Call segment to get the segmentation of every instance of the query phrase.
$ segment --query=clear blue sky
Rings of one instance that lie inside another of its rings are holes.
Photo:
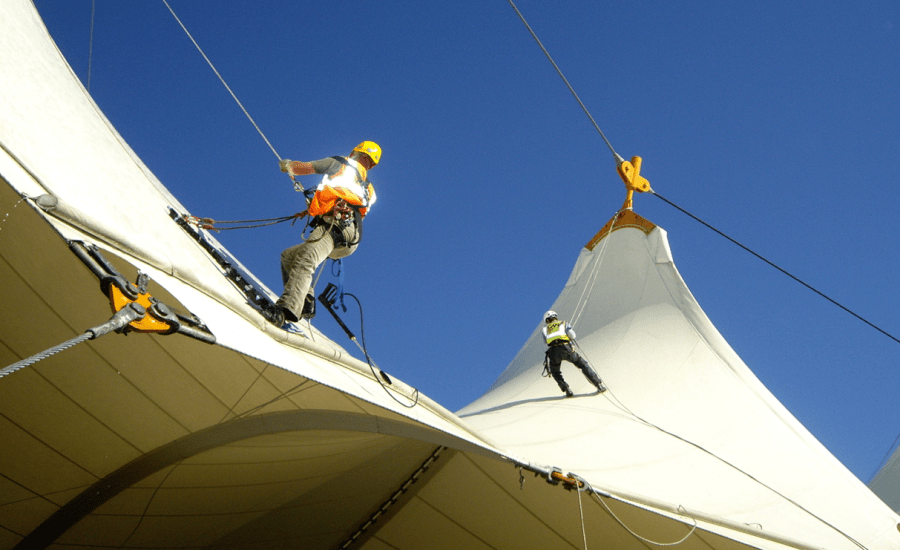
[[[620,207],[625,195],[609,150],[506,0],[440,2],[339,0],[332,2],[169,0],[171,5],[283,159],[312,160],[346,152],[364,138],[382,144],[383,161],[371,174],[380,198],[367,220],[363,244],[347,263],[346,289],[363,301],[368,349],[378,365],[454,411],[482,395],[516,353],[564,285],[580,249]],[[643,156],[643,172],[656,191],[895,336],[900,337],[897,281],[900,255],[894,230],[900,193],[900,6],[896,0],[623,2],[520,0],[516,3],[621,156]],[[152,171],[193,214],[223,220],[276,217],[304,209],[274,155],[161,2],[96,0],[91,44],[91,0],[34,0],[50,31],[77,74],[86,83],[99,106]],[[667,230],[678,269],[712,321],[764,384],[857,476],[868,482],[900,433],[900,345],[653,196],[637,196],[634,210]],[[216,237],[275,292],[280,293],[279,251],[299,241],[299,228],[279,227],[220,233]],[[324,310],[315,324],[351,352],[357,351]]]

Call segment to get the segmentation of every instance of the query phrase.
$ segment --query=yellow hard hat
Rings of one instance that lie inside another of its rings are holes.
[[[378,164],[382,152],[380,146],[374,142],[370,141],[363,141],[353,149],[353,152],[357,152],[365,154],[372,160],[373,164]]]

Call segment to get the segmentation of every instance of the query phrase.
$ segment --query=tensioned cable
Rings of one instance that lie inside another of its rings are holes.
[[[815,292],[899,343],[899,340],[822,293],[773,263],[721,232],[651,190],[651,192],[672,206],[696,220],[739,246]],[[696,447],[731,466],[762,485],[768,488],[797,507],[830,527],[861,548],[866,548],[846,533],[811,512],[796,502],[760,481],[748,473],[733,465],[702,447],[673,433],[667,431],[639,417],[632,412],[633,416],[642,422]],[[508,0],[510,4],[566,84],[569,89],[604,140],[618,162],[621,162],[621,157],[617,154],[576,93],[540,41],[512,0]]]
[[[704,221],[663,197],[654,191],[653,194],[665,202],[703,225],[756,257],[827,300],[886,336],[899,343],[900,339],[892,335],[818,290],[774,263]]]
[[[678,210],[699,222],[708,228],[719,234],[746,251],[757,257],[827,300],[886,336],[900,344],[899,339],[841,304],[752,250],[666,199],[654,191],[649,191]],[[516,12],[521,20],[553,66],[605,142],[616,159],[617,163],[624,159],[616,152],[568,81],[516,6],[512,0],[507,0]]]
[[[521,20],[553,66],[581,107],[616,159],[618,163],[621,158],[612,146],[610,142],[606,137],[584,104],[579,97],[549,53],[525,19],[512,0],[508,0],[510,4],[516,12]]]
[[[282,158],[269,141],[256,123],[223,78],[196,41],[169,5],[166,0],[162,0],[173,16],[215,73],[225,87],[234,99],[269,147],[280,161]]]

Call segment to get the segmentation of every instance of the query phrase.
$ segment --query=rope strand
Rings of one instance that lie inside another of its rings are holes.
[[[221,75],[212,63],[175,13],[166,0],[162,0],[173,16],[215,73],[219,79],[264,140],[279,160],[283,159],[278,153],[242,104]]]
[[[512,0],[508,0],[510,4],[516,12],[519,17],[532,36],[544,53],[566,85],[604,141],[618,163],[622,158],[614,149],[588,110],[549,53],[525,19]]]

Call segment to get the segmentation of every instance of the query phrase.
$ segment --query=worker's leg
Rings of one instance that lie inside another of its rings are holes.
[[[561,391],[569,395],[571,394],[571,390],[561,374],[561,362],[563,354],[563,348],[559,346],[554,346],[549,349],[547,353],[548,367],[551,375],[558,385]]]
[[[322,225],[314,229],[307,241],[286,250],[282,253],[282,273],[285,280],[284,292],[277,303],[298,318],[303,309],[303,304],[306,297],[312,290],[312,281],[315,270],[332,252],[334,248],[332,237],[327,230],[327,226]]]
[[[581,370],[584,375],[598,390],[602,391],[605,389],[600,378],[587,362],[587,361],[576,352],[571,349],[567,350],[568,360]]]

